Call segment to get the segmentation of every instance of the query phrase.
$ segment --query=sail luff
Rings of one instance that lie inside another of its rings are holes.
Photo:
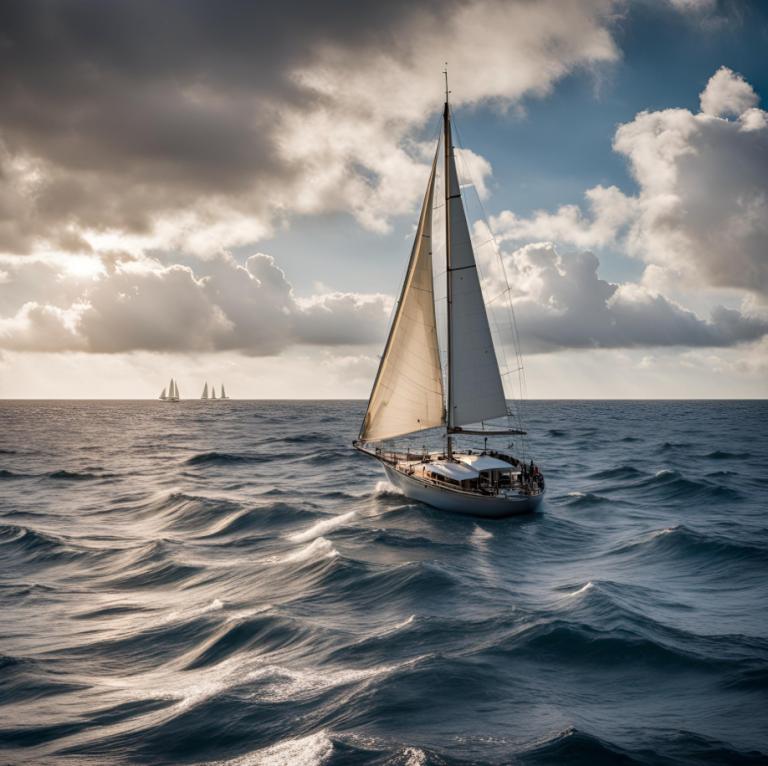
[[[438,154],[436,150],[422,207],[411,255],[395,313],[360,431],[360,439],[364,441],[382,440],[441,425],[444,421],[443,387],[438,348],[433,286],[431,244],[432,207]]]

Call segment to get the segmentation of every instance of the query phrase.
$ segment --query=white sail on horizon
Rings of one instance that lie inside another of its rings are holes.
[[[209,397],[208,388],[208,384],[206,380],[204,387],[201,397],[201,399],[207,400]]]

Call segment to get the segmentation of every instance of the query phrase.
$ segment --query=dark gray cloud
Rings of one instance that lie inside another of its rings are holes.
[[[578,3],[426,0],[381,3],[296,0],[265,2],[193,0],[11,0],[0,4],[0,252],[34,252],[42,238],[55,248],[86,250],[82,231],[110,229],[124,233],[151,234],[168,214],[187,217],[165,229],[163,244],[186,245],[183,234],[169,235],[168,228],[202,230],[230,220],[215,233],[218,247],[254,241],[276,217],[296,212],[353,211],[366,225],[379,226],[389,212],[403,212],[419,197],[413,171],[422,161],[415,146],[400,146],[421,124],[439,91],[435,85],[447,48],[466,72],[464,99],[507,98],[542,92],[575,67],[613,60],[617,55],[607,30],[615,0],[590,0]],[[477,72],[478,41],[493,33],[501,35],[493,57],[482,54],[492,78]],[[371,146],[388,141],[382,157],[368,158]],[[212,244],[208,238],[191,248],[202,252]],[[397,196],[388,187],[390,177],[400,182]],[[259,225],[239,226],[243,219],[258,219]]]

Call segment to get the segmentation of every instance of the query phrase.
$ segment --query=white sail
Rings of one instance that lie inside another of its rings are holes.
[[[450,121],[446,121],[446,143],[449,148],[447,164],[448,186],[447,213],[449,217],[449,260],[450,300],[448,305],[449,319],[449,385],[451,410],[447,415],[449,428],[505,416],[507,412],[504,391],[490,330],[459,186],[451,137]]]
[[[200,398],[205,400],[209,398],[208,387],[208,385],[206,381],[204,387],[202,394]]]
[[[212,387],[211,393],[211,397],[212,399],[216,399],[217,398],[216,395],[215,387]]]
[[[382,440],[444,424],[443,390],[435,316],[431,251],[432,201],[434,192],[436,155],[424,200],[406,277],[388,339],[373,388],[360,437],[364,441]]]
[[[161,393],[159,399],[164,400],[168,399],[167,398],[166,392],[166,388],[163,388]]]
[[[220,398],[222,399],[226,399],[227,397],[225,393],[225,389],[223,383],[221,386],[221,393]]]
[[[175,400],[179,400],[180,396],[179,392],[178,383],[174,381],[174,396]]]

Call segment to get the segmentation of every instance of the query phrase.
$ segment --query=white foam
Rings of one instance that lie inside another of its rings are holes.
[[[487,530],[476,524],[475,528],[471,536],[472,540],[478,543],[484,543],[489,539],[493,538],[493,533]]]
[[[331,756],[334,748],[333,743],[325,731],[321,731],[305,737],[285,740],[269,747],[258,750],[230,760],[214,762],[211,766],[319,766],[327,762]]]
[[[330,517],[319,521],[306,529],[289,535],[289,539],[296,542],[306,542],[321,536],[326,533],[344,525],[357,515],[355,510],[347,513]]]
[[[587,592],[594,588],[594,584],[592,581],[588,581],[587,583],[577,590],[571,593],[567,594],[567,598],[571,598]]]
[[[668,469],[661,469],[655,473],[655,477],[659,478],[664,476],[671,475],[675,474],[675,471]]]
[[[337,556],[338,552],[329,540],[321,536],[315,539],[310,544],[287,555],[282,558],[282,562],[298,562],[310,560],[320,560]]]
[[[376,483],[374,491],[375,494],[403,494],[401,490],[389,482],[387,481],[381,480]]]
[[[222,601],[216,598],[209,603],[200,607],[196,607],[186,610],[175,610],[170,612],[163,620],[164,623],[171,622],[181,618],[188,618],[204,614],[211,611],[222,610],[224,605]]]
[[[423,766],[427,762],[426,757],[426,753],[421,749],[414,747],[407,747],[402,754],[405,760],[405,766]]]
[[[411,624],[415,620],[415,615],[411,614],[408,618],[392,626],[377,634],[377,637],[380,637],[392,634]]]

